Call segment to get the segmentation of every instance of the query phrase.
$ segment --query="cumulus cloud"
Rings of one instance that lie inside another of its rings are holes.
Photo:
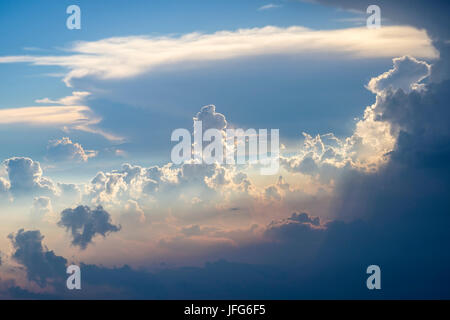
[[[73,209],[69,208],[62,211],[61,214],[61,218],[57,225],[65,228],[70,231],[73,238],[72,243],[74,246],[78,246],[82,249],[85,249],[92,241],[97,234],[104,236],[105,238],[108,233],[120,231],[121,227],[112,224],[109,213],[100,206],[92,210],[87,206],[79,206]]]
[[[218,164],[195,163],[195,161],[187,161],[180,166],[176,166],[171,163],[161,166],[154,166],[147,168],[136,165],[124,164],[121,169],[108,172],[99,172],[86,187],[85,200],[93,204],[121,206],[127,212],[129,204],[128,200],[143,202],[153,200],[159,204],[171,206],[179,201],[185,201],[191,204],[211,202],[215,200],[224,200],[223,196],[230,197],[232,193],[248,195],[254,191],[252,183],[245,172],[233,166]],[[202,121],[202,132],[212,128],[219,130],[224,134],[228,123],[225,116],[217,111],[215,105],[206,105],[193,117],[193,121]],[[205,146],[208,142],[201,141]],[[194,135],[196,129],[194,126]]]
[[[57,191],[52,180],[43,176],[43,174],[40,163],[29,158],[23,157],[14,157],[4,161],[3,163],[6,167],[6,172],[7,170],[10,186],[10,191],[14,194],[21,194],[29,192],[37,192],[51,194],[55,194]]]
[[[262,28],[242,29],[235,31],[220,31],[210,34],[192,33],[177,37],[157,37],[135,36],[111,38],[88,42],[84,41],[77,42],[68,50],[74,53],[70,55],[38,56],[12,56],[0,57],[0,63],[28,62],[35,65],[60,66],[70,69],[64,80],[69,86],[72,79],[92,76],[102,79],[117,79],[133,77],[168,65],[189,65],[194,62],[217,61],[243,57],[279,54],[299,54],[336,53],[335,57],[339,56],[354,58],[373,58],[402,56],[408,54],[418,57],[437,58],[438,55],[426,33],[411,27],[386,26],[376,31],[363,27],[359,28],[332,30],[316,30],[295,26],[284,28],[268,26]]]
[[[12,255],[13,259],[24,266],[26,269],[28,280],[36,282],[40,287],[45,287],[50,279],[60,279],[65,277],[66,266],[67,260],[61,256],[57,256],[54,252],[47,249],[42,243],[44,236],[42,236],[39,230],[27,231],[21,229],[15,234],[10,234],[8,237],[13,245],[14,251]]]
[[[424,84],[419,83],[430,75],[431,67],[430,65],[423,61],[419,61],[412,57],[406,56],[393,59],[393,68],[377,77],[372,78],[367,85],[368,89],[374,93],[379,93],[388,89],[393,90],[401,89],[405,92],[409,92],[413,90],[424,88]]]
[[[315,176],[325,180],[335,179],[339,173],[338,168],[348,169],[353,168],[367,172],[374,172],[387,163],[391,152],[395,147],[400,128],[400,122],[404,126],[406,121],[412,121],[411,109],[405,108],[405,104],[400,101],[404,97],[421,97],[420,91],[425,90],[426,86],[424,82],[430,75],[431,66],[427,63],[408,56],[393,58],[393,68],[388,71],[370,80],[367,87],[370,91],[376,94],[376,102],[365,109],[363,118],[357,122],[353,134],[346,138],[339,138],[330,133],[314,137],[304,132],[304,146],[297,155],[286,157],[281,157],[281,165],[290,172],[300,172],[304,174]],[[397,97],[396,103],[391,103],[393,97]],[[392,121],[395,116],[397,121]]]
[[[73,160],[86,162],[89,158],[97,156],[97,152],[92,150],[85,150],[79,143],[75,143],[71,141],[68,137],[64,137],[59,140],[54,140],[50,141],[47,147],[47,159],[55,161],[69,161]]]
[[[201,108],[201,109],[194,118],[195,121],[202,121],[202,127],[204,131],[212,128],[220,130],[224,130],[227,126],[227,122],[225,117],[223,114],[216,112],[216,108],[215,105],[208,105]]]

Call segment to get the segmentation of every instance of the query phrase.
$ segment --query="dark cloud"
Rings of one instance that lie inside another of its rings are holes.
[[[47,285],[48,280],[60,279],[65,277],[66,266],[67,260],[61,256],[57,256],[54,252],[47,249],[42,243],[44,236],[42,236],[39,230],[25,231],[21,229],[15,234],[11,234],[8,236],[12,243],[14,251],[11,257],[26,268],[27,276],[30,281],[36,282],[39,286],[43,287]]]
[[[73,238],[72,243],[73,245],[78,246],[84,250],[91,241],[98,233],[104,237],[110,233],[119,231],[121,227],[112,224],[111,221],[110,214],[100,206],[92,210],[87,206],[79,206],[74,209],[68,208],[61,212],[61,218],[57,225],[64,227],[71,232]]]
[[[302,223],[309,223],[315,226],[319,226],[320,224],[320,218],[318,217],[312,217],[306,213],[293,213],[289,219],[288,220],[292,221],[296,221]]]
[[[450,44],[448,41],[450,38],[450,29],[448,26],[448,12],[450,12],[450,2],[446,0],[436,0],[432,1],[424,0],[398,0],[394,1],[388,0],[379,0],[375,2],[368,0],[314,0],[319,3],[345,9],[357,10],[365,13],[368,6],[374,4],[378,5],[381,9],[382,18],[388,18],[388,23],[397,25],[402,24],[410,25],[426,30],[433,40],[433,45],[437,48],[440,53],[440,60],[434,65],[431,77],[431,81],[439,82],[449,78],[450,72]]]
[[[204,132],[208,129],[213,128],[220,130],[222,130],[226,128],[227,124],[226,118],[223,114],[216,112],[216,107],[213,105],[208,105],[201,108],[200,112],[197,113],[196,118],[195,116],[193,120],[202,121],[202,128]]]
[[[433,1],[423,0],[379,0],[375,1],[367,0],[315,0],[315,2],[340,8],[355,10],[366,13],[367,6],[375,4],[381,8],[382,18],[388,18],[390,24],[405,24],[414,26],[425,29],[433,36],[439,36],[446,41],[450,36],[450,31],[448,27],[448,13],[450,10],[450,2],[446,0],[437,0]]]

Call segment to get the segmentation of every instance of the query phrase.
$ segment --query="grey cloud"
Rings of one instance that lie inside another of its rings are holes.
[[[394,1],[388,0],[379,0],[375,2],[370,0],[314,0],[318,3],[346,9],[356,10],[365,13],[368,6],[374,4],[378,5],[381,9],[381,16],[388,18],[390,22],[396,25],[401,24],[413,25],[419,28],[424,28],[434,36],[439,36],[443,39],[450,39],[450,32],[448,26],[447,16],[450,9],[450,3],[445,0],[437,0],[433,1],[423,0],[398,0]]]
[[[84,249],[91,243],[93,238],[98,234],[104,236],[105,238],[108,233],[120,231],[121,227],[112,224],[109,213],[99,206],[92,210],[87,206],[79,206],[73,209],[69,208],[61,212],[61,218],[57,225],[64,227],[71,232],[73,238],[72,243],[74,246],[78,246],[82,249]]]
[[[201,108],[200,112],[197,113],[196,118],[195,116],[193,120],[202,121],[203,132],[204,131],[208,129],[213,128],[220,130],[224,130],[227,126],[227,122],[224,115],[220,113],[216,112],[216,107],[213,105],[208,105]]]
[[[50,279],[56,279],[65,277],[65,269],[67,261],[64,257],[58,256],[52,251],[48,250],[42,243],[44,236],[42,236],[39,230],[25,231],[21,229],[15,234],[11,234],[7,237],[11,240],[14,250],[12,256],[17,262],[23,265],[26,269],[28,279],[37,283],[41,287],[45,287]]]
[[[294,212],[288,220],[292,221],[296,221],[302,223],[309,223],[315,226],[319,226],[320,224],[320,218],[318,217],[313,217],[309,215],[306,213],[296,213]]]

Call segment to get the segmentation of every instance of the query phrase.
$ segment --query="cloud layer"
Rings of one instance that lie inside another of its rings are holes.
[[[434,48],[425,31],[409,27],[385,26],[378,30],[370,30],[365,27],[335,30],[314,30],[297,26],[285,28],[267,26],[262,28],[242,29],[235,31],[221,31],[211,34],[192,33],[177,37],[159,37],[137,36],[110,38],[88,42],[82,41],[75,43],[69,50],[74,54],[55,56],[14,56],[0,57],[0,63],[28,62],[37,65],[68,67],[69,71],[64,80],[70,85],[72,79],[92,76],[102,79],[119,79],[133,77],[161,67],[194,65],[199,62],[217,61],[252,56],[287,54],[292,55],[330,53],[347,58],[373,58],[401,56],[408,54],[423,58],[438,58],[438,53]]]

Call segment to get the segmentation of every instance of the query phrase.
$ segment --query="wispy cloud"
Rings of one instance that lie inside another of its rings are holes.
[[[98,123],[99,119],[90,119],[88,113],[92,112],[88,106],[34,106],[28,107],[6,109],[0,109],[0,124],[11,124],[20,123],[40,125],[78,125],[90,123]]]
[[[74,91],[71,96],[64,97],[60,99],[54,100],[47,98],[39,99],[35,100],[36,103],[51,104],[72,105],[76,105],[80,103],[84,98],[90,95],[90,92],[80,91]]]
[[[101,135],[105,138],[112,141],[122,141],[123,138],[99,129],[96,125],[101,122],[101,118],[95,114],[88,106],[82,104],[84,98],[90,94],[89,92],[74,92],[71,96],[64,97],[57,100],[52,100],[48,98],[40,99],[36,100],[37,103],[54,104],[58,104],[51,106],[33,106],[17,108],[0,109],[0,124],[25,124],[29,125],[50,127],[57,126],[66,131],[74,130],[78,130]]]
[[[154,71],[157,68],[175,65],[178,67],[200,62],[225,60],[244,57],[280,54],[298,55],[302,54],[307,55],[325,53],[324,57],[328,57],[331,52],[335,58],[368,58],[393,57],[407,55],[425,58],[438,58],[438,53],[425,31],[406,26],[387,26],[377,30],[370,30],[364,27],[333,30],[314,30],[297,26],[285,28],[269,26],[263,28],[243,29],[232,31],[221,31],[211,34],[191,33],[178,37],[157,37],[139,36],[117,37],[88,42],[77,42],[68,50],[73,54],[52,56],[41,55],[5,56],[0,58],[0,63],[28,62],[35,65],[60,66],[69,70],[64,79],[69,86],[72,79],[90,76],[102,79],[116,79],[127,78]]]
[[[281,7],[281,5],[274,4],[270,3],[271,4],[267,4],[262,6],[258,8],[259,11],[270,10],[268,9],[273,9]]]

